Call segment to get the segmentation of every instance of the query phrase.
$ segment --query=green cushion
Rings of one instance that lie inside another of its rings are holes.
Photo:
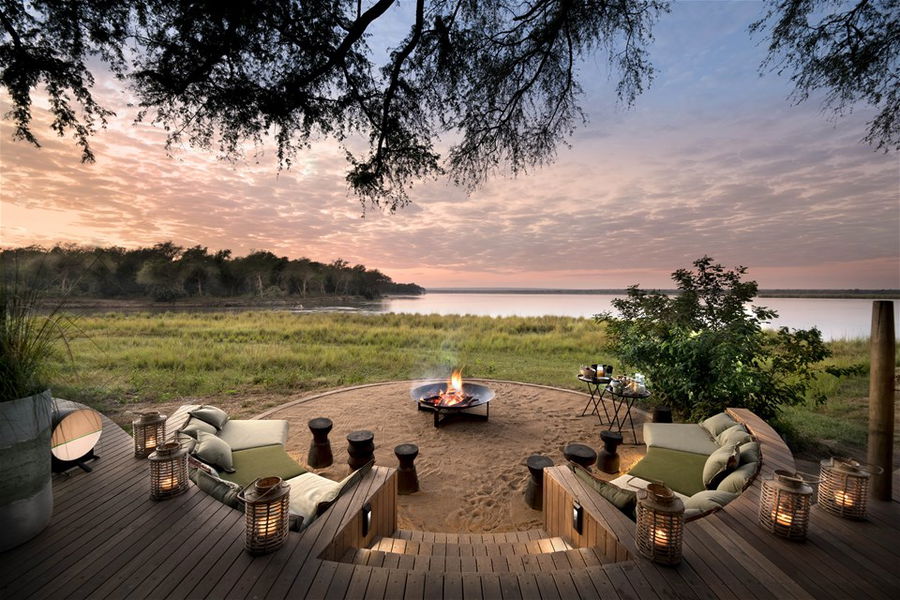
[[[658,447],[649,447],[645,457],[640,461],[629,471],[629,475],[652,481],[662,481],[665,485],[673,490],[685,495],[690,496],[705,489],[702,478],[704,466],[708,457],[704,455]]]
[[[730,416],[723,412],[712,416],[706,419],[699,424],[707,431],[715,439],[720,433],[737,424]]]
[[[754,441],[743,443],[739,448],[740,452],[740,458],[739,465],[759,462],[760,458],[760,452],[759,443]]]
[[[738,424],[725,430],[716,437],[716,442],[721,446],[729,446],[735,444],[743,444],[747,442],[752,441],[752,437],[742,424]]]
[[[683,502],[686,510],[695,509],[704,512],[717,508],[723,507],[739,495],[738,494],[719,490],[705,490],[695,494]]]
[[[216,436],[204,431],[197,431],[197,443],[193,449],[193,453],[201,460],[227,472],[231,472],[234,470],[232,453],[230,446],[225,442]]]
[[[191,437],[196,440],[198,431],[202,431],[215,435],[217,431],[216,427],[202,420],[192,417],[184,427],[179,431]]]
[[[202,490],[221,502],[233,508],[240,508],[241,504],[236,495],[242,490],[241,486],[214,476],[200,469],[190,469],[190,479]]]
[[[705,487],[709,490],[715,489],[724,477],[738,466],[740,453],[738,444],[729,446],[725,446],[710,455],[705,464],[703,469],[702,480]]]
[[[307,472],[287,454],[282,446],[278,444],[237,451],[232,453],[235,472],[219,474],[222,479],[236,483],[244,488],[259,477],[274,476],[280,477],[285,480]]]
[[[214,426],[217,430],[222,428],[228,420],[228,414],[218,408],[213,406],[204,405],[192,410],[188,413],[193,417],[194,417]]]
[[[749,463],[739,467],[723,479],[716,489],[720,491],[724,491],[734,493],[740,493],[757,470],[758,463]]]
[[[576,476],[584,482],[589,488],[593,489],[627,516],[631,519],[635,521],[636,499],[636,492],[632,490],[623,489],[611,483],[597,479],[592,476],[586,470],[570,465]]]

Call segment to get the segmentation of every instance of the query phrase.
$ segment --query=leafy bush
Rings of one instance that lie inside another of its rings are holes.
[[[743,267],[727,270],[707,255],[693,262],[696,271],[679,269],[672,275],[679,292],[672,296],[631,286],[626,297],[613,300],[618,316],[607,313],[594,316],[598,321],[606,322],[609,347],[626,365],[644,372],[657,398],[686,418],[699,419],[721,411],[727,406],[747,407],[765,419],[774,417],[780,406],[798,404],[804,401],[816,374],[814,365],[830,355],[817,329],[791,331],[786,326],[773,331],[763,330],[762,325],[777,317],[777,313],[764,307],[747,306],[757,293],[757,282],[740,280],[747,270]]]

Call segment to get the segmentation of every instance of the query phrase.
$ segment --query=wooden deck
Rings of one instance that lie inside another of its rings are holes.
[[[243,514],[215,501],[192,485],[187,493],[162,503],[150,500],[146,461],[132,458],[131,437],[107,419],[92,474],[77,470],[54,479],[55,510],[51,525],[33,540],[0,556],[0,599],[88,598],[442,598],[563,599],[622,598],[893,598],[900,597],[900,503],[872,502],[868,522],[847,522],[814,508],[808,542],[800,544],[778,539],[755,525],[760,481],[777,468],[793,468],[793,458],[779,437],[751,413],[735,411],[761,441],[763,462],[761,474],[750,488],[724,510],[686,525],[684,561],[678,568],[664,568],[634,556],[633,523],[588,492],[563,467],[549,470],[545,492],[545,529],[497,534],[449,534],[395,530],[395,470],[378,466],[303,533],[291,533],[287,544],[274,554],[253,558],[243,551]],[[572,496],[582,501],[588,517],[583,537],[566,530],[568,521],[560,515],[570,510]],[[373,503],[377,527],[366,539],[360,539],[359,508],[366,501]]]

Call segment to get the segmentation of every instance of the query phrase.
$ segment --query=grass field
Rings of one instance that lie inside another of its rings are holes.
[[[214,399],[256,395],[276,396],[363,383],[446,375],[450,366],[462,366],[466,376],[513,380],[582,389],[575,377],[579,364],[602,362],[618,365],[614,357],[602,353],[603,329],[590,320],[563,317],[499,318],[465,316],[380,315],[268,312],[254,311],[242,313],[105,314],[80,317],[76,320],[79,332],[70,343],[74,364],[59,357],[58,379],[53,391],[58,395],[89,404],[108,414],[119,413],[134,404],[178,401],[182,397]],[[780,426],[796,449],[820,441],[858,448],[865,443],[867,375],[840,378],[822,374],[817,384],[830,400],[825,405],[792,407],[784,412]],[[832,362],[839,365],[868,364],[868,353],[865,341],[832,342]]]

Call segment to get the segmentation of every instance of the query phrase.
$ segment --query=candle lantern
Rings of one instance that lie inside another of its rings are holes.
[[[168,442],[157,447],[149,457],[151,481],[151,498],[158,500],[167,499],[179,495],[188,489],[187,457],[188,451],[177,442]]]
[[[855,460],[847,458],[832,458],[822,460],[820,464],[820,483],[818,491],[818,503],[824,509],[831,513],[844,518],[861,520],[865,518],[870,476],[882,472],[882,468],[862,464]]]
[[[239,498],[245,503],[245,549],[251,554],[257,555],[264,554],[277,550],[286,540],[289,526],[289,498],[290,486],[279,477],[267,477],[258,479],[239,494]]]
[[[682,560],[682,546],[684,522],[684,504],[671,490],[663,485],[654,483],[647,486],[647,488],[638,492],[636,532],[636,546],[641,555],[662,565],[677,565]]]
[[[782,470],[776,470],[773,479],[764,481],[760,498],[758,519],[761,526],[778,536],[793,540],[801,541],[806,538],[809,520],[810,502],[813,491],[811,486],[800,474]]]
[[[147,458],[151,453],[155,451],[158,445],[162,445],[165,440],[165,424],[167,417],[155,411],[140,413],[140,417],[132,422],[134,439],[134,456],[140,458]]]

